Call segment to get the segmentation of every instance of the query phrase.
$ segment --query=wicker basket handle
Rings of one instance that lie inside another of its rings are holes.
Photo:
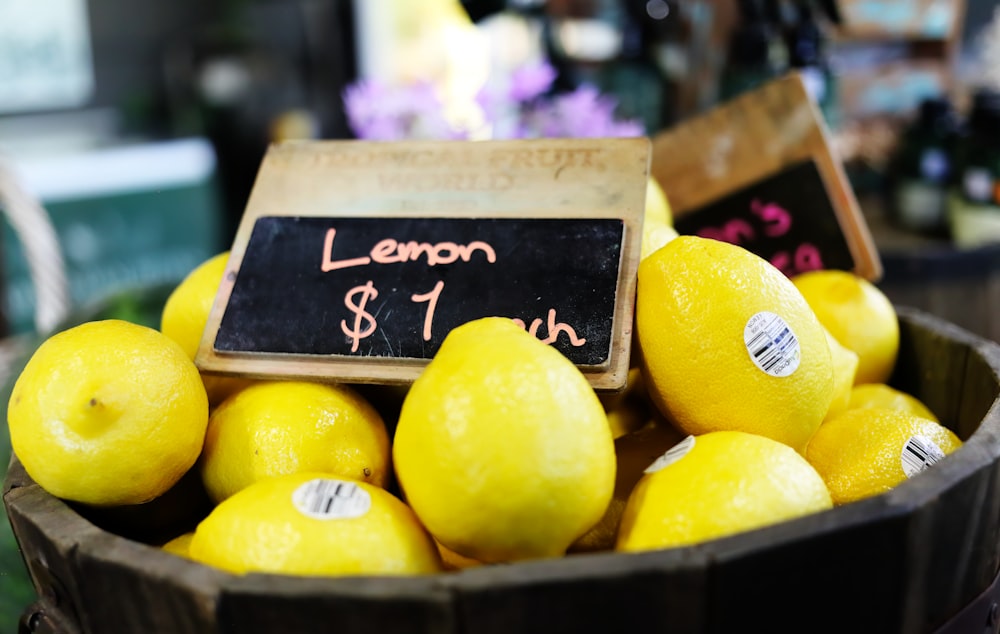
[[[37,199],[24,189],[10,165],[0,159],[0,207],[13,229],[24,250],[31,280],[35,293],[35,310],[34,323],[36,332],[43,335],[47,334],[67,316],[71,305],[64,262],[57,234],[45,209]]]

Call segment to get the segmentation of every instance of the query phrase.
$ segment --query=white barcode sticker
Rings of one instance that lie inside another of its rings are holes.
[[[300,485],[293,493],[292,500],[297,509],[305,515],[318,519],[348,519],[363,516],[371,507],[371,499],[369,493],[355,483],[334,479],[317,478]]]
[[[644,473],[649,474],[660,470],[676,462],[685,456],[695,446],[695,437],[690,435],[667,451],[653,462],[650,466],[645,469]]]
[[[925,436],[915,435],[908,439],[904,445],[901,454],[901,462],[902,468],[907,478],[911,478],[945,457],[944,452],[931,440]]]
[[[801,354],[799,341],[787,323],[778,315],[767,311],[757,313],[748,320],[744,330],[744,341],[749,355],[754,364],[765,373],[777,377],[785,377],[790,375],[799,367]]]

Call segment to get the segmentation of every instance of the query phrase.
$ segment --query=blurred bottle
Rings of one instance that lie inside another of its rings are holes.
[[[780,42],[779,34],[766,17],[760,0],[740,0],[740,22],[733,32],[728,45],[727,58],[725,65],[720,75],[719,96],[720,101],[726,101],[755,88],[778,76],[785,68],[785,61],[780,47],[775,45]]]
[[[800,0],[793,5],[793,21],[786,32],[785,38],[788,54],[788,64],[790,68],[799,72],[810,95],[816,103],[830,128],[836,128],[839,123],[836,83],[826,52],[826,37],[815,18],[812,5],[810,0]]]
[[[959,145],[958,157],[959,167],[958,178],[949,198],[949,223],[953,238],[960,247],[972,247],[988,243],[1000,242],[1000,91],[989,89],[980,89],[974,95],[966,129]]]
[[[545,3],[542,34],[545,56],[558,72],[553,88],[558,92],[570,92],[587,83],[614,97],[617,104],[617,114],[622,118],[640,120],[646,131],[652,133],[670,123],[674,116],[674,86],[666,70],[658,60],[661,42],[677,37],[682,25],[681,16],[674,3],[666,0],[550,0]]]
[[[897,226],[910,231],[943,237],[947,237],[947,205],[948,191],[955,173],[955,155],[959,138],[960,121],[950,101],[945,96],[924,99],[914,121],[904,130],[887,173],[889,199],[888,210],[891,219]]]

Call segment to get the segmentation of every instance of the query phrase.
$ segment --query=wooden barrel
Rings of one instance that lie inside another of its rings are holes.
[[[860,200],[869,226],[878,245],[883,274],[877,285],[893,303],[922,310],[988,339],[1000,342],[1000,244],[986,244],[970,248],[960,248],[948,238],[921,235],[900,229],[890,222],[880,201],[869,196]]]
[[[988,339],[1000,341],[1000,244],[987,245],[973,249],[958,249],[948,245],[933,244],[909,249],[897,248],[883,250],[881,257],[885,273],[877,286],[894,302],[921,309]]]
[[[40,490],[14,460],[4,486],[4,503],[39,597],[21,622],[23,631],[108,634],[173,633],[394,634],[398,633],[489,634],[575,632],[662,632],[675,634],[753,632],[937,632],[946,633],[996,631],[1000,542],[1000,346],[915,309],[900,308],[901,352],[892,384],[917,395],[966,442],[961,449],[888,493],[795,520],[695,546],[634,554],[577,554],[558,559],[485,567],[424,577],[311,578],[256,574],[235,576],[163,552],[144,543],[140,534],[127,539],[99,527],[103,523]]]

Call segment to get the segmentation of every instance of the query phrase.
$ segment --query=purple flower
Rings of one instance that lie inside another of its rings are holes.
[[[420,82],[401,88],[388,86],[372,80],[361,80],[345,88],[343,97],[348,123],[358,137],[371,140],[399,140],[419,138],[428,139],[449,139],[462,138],[462,134],[452,128],[443,115],[442,105],[430,83]]]
[[[489,83],[476,97],[495,138],[584,137],[614,137],[643,136],[644,128],[639,120],[616,120],[617,101],[590,85],[585,85],[572,92],[553,96],[546,96],[556,76],[554,68],[546,62],[517,69],[510,77]],[[375,140],[440,139],[456,140],[469,138],[469,132],[453,127],[443,115],[443,106],[431,84],[424,82],[401,87],[390,87],[371,80],[362,80],[346,88],[343,96],[348,122],[358,138]]]
[[[530,101],[539,97],[550,89],[557,75],[555,68],[547,63],[543,62],[539,64],[526,66],[515,70],[512,75],[509,90],[509,98],[515,102],[521,103]]]
[[[531,114],[531,127],[536,130],[537,136],[548,137],[610,137],[641,136],[645,133],[641,122],[634,120],[616,121],[614,114],[618,103],[612,98],[601,94],[595,86],[584,85],[573,92],[559,95],[547,102],[538,105]]]

